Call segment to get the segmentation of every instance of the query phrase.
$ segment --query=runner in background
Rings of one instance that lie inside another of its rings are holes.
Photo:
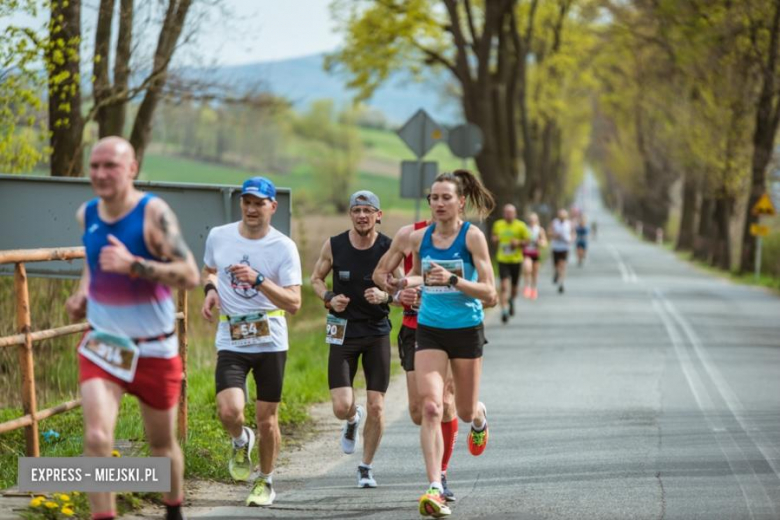
[[[524,261],[523,262],[523,282],[524,286],[523,293],[524,297],[532,300],[536,300],[538,296],[538,281],[540,250],[548,245],[545,232],[539,222],[539,216],[535,213],[531,213],[529,217],[530,229],[529,227],[530,238],[523,250]]]
[[[182,376],[182,363],[179,356],[174,304],[170,288],[189,289],[196,287],[199,279],[197,265],[181,234],[176,216],[161,198],[138,191],[133,184],[139,170],[133,147],[121,137],[108,137],[97,142],[92,151],[89,164],[91,185],[97,197],[82,205],[77,212],[77,219],[84,230],[85,266],[78,289],[66,302],[66,311],[74,322],[86,318],[90,326],[79,346],[79,377],[84,423],[84,456],[110,457],[114,444],[115,427],[123,394],[128,393],[138,398],[147,441],[152,456],[171,459],[171,490],[163,494],[167,520],[182,520],[184,460],[176,436],[176,423]],[[106,492],[93,492],[88,494],[93,519],[109,520],[117,516],[115,494]]]
[[[517,296],[521,267],[523,260],[523,247],[531,237],[527,226],[521,221],[517,219],[517,212],[515,206],[511,204],[506,204],[503,209],[503,218],[495,221],[492,230],[492,241],[497,247],[496,252],[500,281],[500,297],[502,322],[507,323],[510,316],[515,316],[515,300]]]
[[[398,292],[398,280],[396,272],[403,261],[405,275],[412,270],[413,262],[410,237],[413,231],[427,227],[430,222],[422,221],[401,227],[394,237],[389,251],[383,256],[373,274],[374,281],[386,291],[396,293],[395,299],[404,305],[404,314],[403,323],[397,338],[400,362],[406,373],[409,413],[414,424],[421,425],[422,419],[422,405],[417,388],[414,362],[416,347],[417,313],[420,302],[420,288],[407,288]],[[456,499],[454,493],[448,488],[446,474],[457,437],[459,425],[454,402],[454,389],[451,372],[448,370],[444,386],[443,409],[441,427],[444,447],[442,461],[441,483],[444,497],[448,502]]]
[[[555,273],[553,279],[553,284],[558,284],[558,292],[564,294],[564,285],[568,255],[572,240],[572,231],[568,213],[565,209],[560,209],[557,217],[552,221],[550,235],[551,239],[552,259],[554,265]]]
[[[578,223],[575,229],[576,237],[576,246],[578,262],[578,267],[582,267],[586,256],[587,250],[588,228],[586,218],[584,214],[581,214],[578,220]]]

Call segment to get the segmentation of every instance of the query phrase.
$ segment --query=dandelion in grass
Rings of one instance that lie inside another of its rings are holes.
[[[74,515],[74,510],[67,506],[62,508],[61,513],[67,517],[70,517]]]
[[[49,500],[44,503],[44,506],[49,509],[55,509],[59,508],[58,504],[55,502]]]
[[[115,449],[116,450],[112,450],[111,455],[113,457],[121,457],[121,455],[119,451]]]

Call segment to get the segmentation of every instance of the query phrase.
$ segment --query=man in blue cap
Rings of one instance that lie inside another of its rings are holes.
[[[288,345],[288,334],[285,313],[295,314],[300,308],[302,277],[300,259],[296,245],[292,240],[271,226],[271,219],[277,208],[276,190],[272,182],[262,177],[253,177],[244,182],[241,197],[242,220],[211,229],[206,242],[203,276],[205,296],[202,314],[209,322],[218,317],[216,344],[218,352],[216,372],[216,400],[220,420],[232,438],[232,454],[228,468],[232,478],[241,481],[249,480],[253,467],[252,460],[255,432],[244,424],[246,376],[252,371],[257,386],[256,411],[259,439],[260,463],[259,474],[246,501],[247,506],[267,506],[273,503],[275,496],[272,482],[274,466],[281,442],[278,417]]]
[[[388,305],[392,300],[392,296],[378,288],[371,277],[380,259],[390,247],[391,239],[377,230],[376,226],[382,215],[378,197],[370,191],[355,192],[350,198],[349,212],[353,228],[325,241],[311,277],[312,287],[330,311],[327,317],[326,342],[330,344],[328,375],[334,413],[337,418],[345,421],[341,436],[341,446],[344,453],[353,454],[358,443],[361,422],[365,422],[362,461],[357,470],[357,482],[359,488],[373,488],[377,486],[371,465],[381,439],[384,426],[384,396],[389,384],[390,368],[390,346],[389,335],[391,328]],[[367,411],[357,404],[353,388],[354,377],[361,357],[366,381],[367,397]],[[329,290],[325,280],[332,269],[333,290]]]

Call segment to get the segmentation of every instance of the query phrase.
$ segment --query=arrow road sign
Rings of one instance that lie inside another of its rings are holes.
[[[396,133],[415,154],[419,158],[423,158],[435,144],[443,139],[445,131],[438,123],[422,109],[419,109]]]

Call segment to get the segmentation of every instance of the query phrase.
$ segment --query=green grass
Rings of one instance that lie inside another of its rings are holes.
[[[216,356],[213,340],[214,327],[198,317],[203,297],[201,291],[192,291],[189,300],[188,402],[189,424],[187,441],[184,445],[187,477],[228,481],[227,462],[230,450],[229,440],[216,415],[214,373]],[[280,414],[280,420],[284,440],[308,420],[307,407],[312,404],[329,400],[327,369],[329,347],[324,342],[325,310],[309,285],[303,287],[303,307],[289,322],[290,342]],[[48,396],[37,403],[39,410],[54,405],[77,395],[77,365],[73,346],[76,336],[61,337],[58,344],[49,346],[49,352],[43,352],[35,345],[37,396]],[[49,418],[38,424],[41,432],[52,430],[60,433],[60,438],[52,443],[41,439],[41,456],[77,456],[83,453],[81,408]],[[122,402],[115,438],[130,442],[133,449],[125,455],[146,455],[148,450],[143,442],[144,434],[137,399],[127,395]],[[17,458],[24,455],[25,446],[23,428],[0,435],[0,490],[16,483]],[[0,380],[0,389],[5,400],[0,413],[0,422],[20,417],[18,373],[13,361],[14,349],[2,349],[6,355],[7,378]],[[33,302],[47,300],[51,308],[61,310],[74,282],[70,281],[31,279]],[[249,377],[250,400],[244,413],[248,424],[256,427],[253,398],[256,394],[254,380]],[[7,307],[11,301],[12,279],[0,277],[0,302]],[[34,324],[34,329],[65,324],[65,316],[55,312],[44,327]],[[394,307],[390,318],[397,329],[401,321],[401,309]],[[364,386],[361,370],[355,386]],[[395,361],[391,367],[394,374],[401,370]],[[4,308],[6,317],[14,313]],[[45,379],[39,376],[44,373],[49,374]],[[36,311],[33,317],[44,313]]]

